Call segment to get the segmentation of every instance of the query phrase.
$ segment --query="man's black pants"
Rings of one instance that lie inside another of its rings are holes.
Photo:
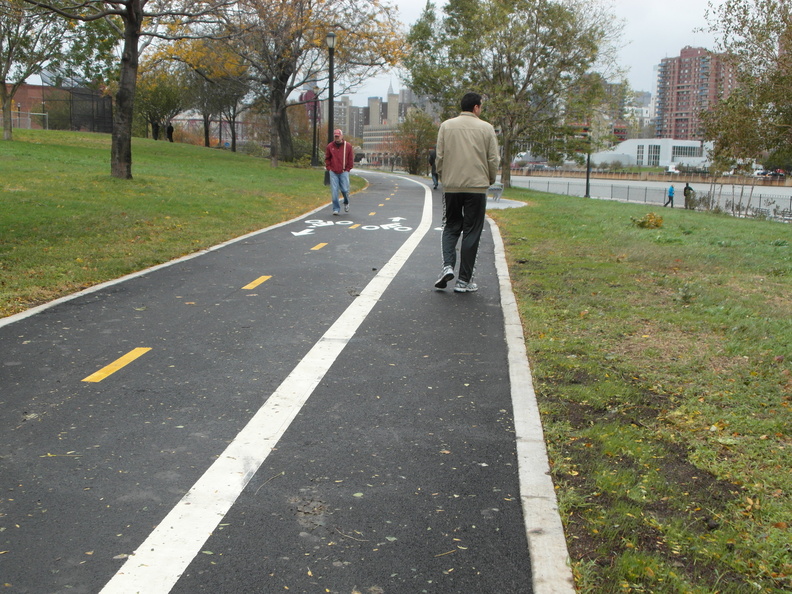
[[[479,243],[484,224],[486,208],[486,193],[463,193],[445,193],[443,197],[443,204],[444,208],[443,217],[444,226],[442,236],[442,244],[443,266],[456,267],[456,246],[461,235],[459,280],[468,282],[472,279],[476,260]]]

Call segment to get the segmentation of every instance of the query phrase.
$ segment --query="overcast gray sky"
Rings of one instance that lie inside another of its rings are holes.
[[[622,43],[625,47],[619,53],[621,65],[629,70],[628,79],[635,90],[653,91],[655,74],[653,67],[666,57],[678,56],[681,49],[687,45],[712,49],[715,42],[710,34],[694,31],[707,26],[704,16],[709,0],[666,0],[651,2],[644,0],[612,0],[614,14],[625,21]],[[402,86],[397,74],[378,76],[353,96],[353,104],[363,106],[369,96],[386,97],[390,82],[397,93]],[[400,10],[402,22],[408,27],[417,20],[426,4],[426,0],[395,0]],[[444,0],[434,0],[438,6],[444,5]]]

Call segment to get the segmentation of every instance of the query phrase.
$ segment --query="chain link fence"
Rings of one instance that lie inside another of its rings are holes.
[[[717,184],[700,187],[686,205],[681,187],[676,191],[675,206],[693,209],[728,213],[735,216],[774,219],[792,223],[792,196],[775,195],[754,191],[749,187],[736,185]],[[667,190],[663,187],[641,187],[629,185],[613,184],[592,181],[589,185],[589,197],[662,206],[667,200]],[[586,193],[586,182],[582,179],[524,177],[512,179],[521,187],[533,190],[564,195],[584,197]]]
[[[98,90],[76,87],[71,88],[45,87],[42,94],[41,110],[37,110],[38,104],[33,104],[30,111],[12,110],[12,127],[20,129],[40,129],[86,131],[104,133],[112,133],[112,98],[102,95]]]

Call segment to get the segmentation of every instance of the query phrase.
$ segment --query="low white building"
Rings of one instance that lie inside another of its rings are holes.
[[[621,142],[611,150],[598,152],[591,155],[592,164],[599,165],[605,163],[621,162],[624,166],[641,166],[664,167],[684,165],[690,167],[705,167],[709,165],[708,154],[712,147],[712,143],[693,140],[682,140],[654,138],[650,139],[631,139]]]

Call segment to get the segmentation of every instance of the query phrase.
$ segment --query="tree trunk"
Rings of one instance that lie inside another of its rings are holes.
[[[0,103],[2,107],[3,115],[3,140],[12,141],[12,111],[11,107],[12,95],[7,92],[5,81],[0,81]]]
[[[278,167],[279,143],[279,139],[277,131],[277,112],[274,108],[275,102],[274,98],[271,102],[271,113],[270,115],[271,123],[270,127],[271,131],[270,136],[270,159],[272,167]]]
[[[204,147],[210,147],[210,114],[206,113],[201,114],[203,118],[204,136]]]
[[[290,128],[287,113],[287,104],[286,83],[280,79],[276,79],[272,81],[270,106],[271,108],[272,126],[271,139],[270,143],[273,166],[277,166],[278,158],[287,161],[293,160],[294,154]],[[288,80],[287,76],[284,80]]]
[[[131,0],[125,16],[124,47],[122,55],[119,87],[116,97],[113,115],[113,128],[111,146],[111,176],[120,179],[132,179],[132,156],[131,147],[134,101],[138,69],[139,49],[139,40],[142,22],[142,8],[140,0]]]
[[[289,161],[289,162],[294,160],[294,152],[290,126],[289,123],[286,105],[282,105],[277,122],[278,129],[277,132],[280,143],[280,152],[282,160]]]
[[[229,120],[230,131],[231,137],[231,151],[236,152],[237,133],[235,123],[236,125],[236,115],[234,114]]]

